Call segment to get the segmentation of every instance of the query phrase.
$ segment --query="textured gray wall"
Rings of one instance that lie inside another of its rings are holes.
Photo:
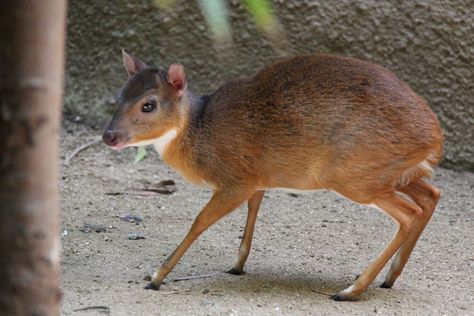
[[[418,93],[426,98],[441,120],[446,136],[445,166],[474,171],[474,0],[438,1],[379,1],[375,0],[355,1],[342,0],[338,1],[312,0],[292,1],[274,0],[276,13],[287,32],[292,52],[288,53],[330,52],[374,61],[392,70],[411,85]],[[209,92],[225,80],[244,74],[249,74],[280,57],[262,37],[238,0],[229,1],[235,46],[233,55],[224,62],[217,60],[205,21],[195,1],[179,1],[174,9],[167,12],[152,6],[150,0],[115,0],[74,0],[70,2],[68,29],[68,53],[65,104],[67,117],[78,117],[96,127],[102,127],[113,109],[113,96],[126,77],[122,68],[120,49],[124,48],[149,62],[165,67],[175,61],[185,65],[191,88],[200,93]]]

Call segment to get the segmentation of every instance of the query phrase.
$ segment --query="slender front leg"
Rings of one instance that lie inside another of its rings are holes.
[[[226,192],[216,191],[209,202],[196,218],[190,230],[185,238],[172,254],[167,258],[158,271],[153,274],[151,282],[144,288],[158,290],[161,284],[164,279],[174,267],[190,246],[205,230],[224,216],[231,212],[241,204],[248,198],[249,194],[239,192],[241,193]]]
[[[231,274],[238,275],[242,274],[245,263],[250,252],[254,229],[259,208],[264,195],[265,191],[256,191],[248,201],[248,214],[245,228],[244,235],[239,248],[238,257],[236,263],[233,268],[226,272]]]

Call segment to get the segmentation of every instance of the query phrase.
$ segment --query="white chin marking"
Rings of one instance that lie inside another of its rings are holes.
[[[158,138],[149,139],[137,142],[132,144],[128,144],[126,147],[134,146],[135,147],[139,146],[154,145],[154,146],[158,153],[162,156],[167,147],[171,142],[177,135],[177,129],[171,129]]]
[[[155,148],[160,155],[162,157],[166,149],[171,142],[177,135],[177,129],[173,129],[168,131],[160,137],[155,139],[154,138],[153,144]]]

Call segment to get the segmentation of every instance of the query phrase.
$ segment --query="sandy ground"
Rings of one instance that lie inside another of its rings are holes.
[[[245,275],[235,276],[224,273],[234,262],[245,222],[246,209],[242,207],[212,227],[194,244],[169,276],[168,281],[183,276],[199,276],[214,274],[210,277],[166,283],[160,291],[143,291],[145,275],[150,274],[172,252],[188,231],[194,218],[212,194],[209,190],[192,186],[170,169],[152,151],[141,163],[133,164],[134,148],[115,153],[98,143],[72,158],[69,166],[62,165],[61,202],[63,213],[62,241],[63,245],[62,315],[94,315],[108,313],[112,315],[366,315],[371,314],[394,315],[474,315],[474,174],[438,169],[433,182],[442,190],[442,197],[434,216],[414,251],[404,272],[392,290],[380,289],[385,269],[371,287],[355,302],[334,302],[323,292],[334,293],[348,286],[393,236],[396,227],[390,219],[374,209],[357,205],[329,192],[318,192],[295,197],[283,192],[269,192],[264,199],[257,223],[252,251],[247,262]],[[96,135],[83,127],[69,124],[61,140],[63,158],[76,147],[93,139]],[[176,182],[177,191],[170,195],[139,196],[135,195],[107,195],[131,188],[141,188],[170,178]],[[105,226],[105,232],[81,232],[85,223]],[[140,224],[123,221],[118,217],[126,214],[137,215],[144,219]],[[128,233],[141,233],[146,239],[128,240]],[[81,311],[74,310],[88,307],[95,308]]]

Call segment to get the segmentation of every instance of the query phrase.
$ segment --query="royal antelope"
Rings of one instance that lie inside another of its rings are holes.
[[[253,75],[237,79],[224,84],[211,94],[198,97],[189,91],[183,65],[173,64],[166,70],[146,65],[142,60],[123,52],[123,62],[129,77],[118,94],[116,111],[103,136],[104,143],[115,149],[153,144],[165,162],[178,171],[190,182],[210,186],[213,190],[212,198],[198,215],[184,240],[155,273],[146,288],[158,290],[162,282],[198,236],[220,219],[234,210],[244,202],[248,202],[248,216],[236,263],[228,273],[241,274],[249,253],[258,210],[266,190],[280,189],[307,190],[332,190],[357,203],[373,206],[388,214],[399,226],[394,238],[352,285],[333,296],[333,300],[352,300],[366,290],[389,260],[395,256],[381,288],[390,288],[401,273],[418,239],[432,215],[440,195],[439,190],[425,181],[442,157],[443,137],[438,120],[425,101],[389,70],[371,63],[350,58],[327,55],[311,55],[289,58],[266,67]]]

